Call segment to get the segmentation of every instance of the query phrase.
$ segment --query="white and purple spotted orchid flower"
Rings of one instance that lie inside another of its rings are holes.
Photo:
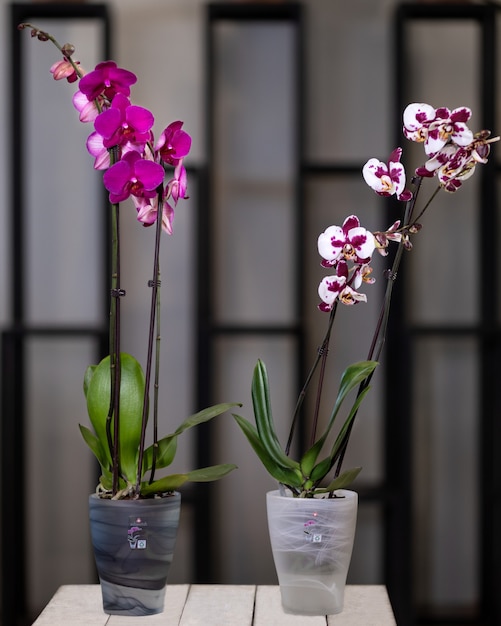
[[[369,159],[363,168],[362,173],[367,184],[377,193],[382,196],[387,196],[396,195],[399,200],[403,201],[407,201],[412,198],[412,194],[409,190],[405,189],[406,179],[404,166],[400,162],[402,152],[402,148],[397,148],[390,154],[387,165],[375,158]]]
[[[462,182],[472,176],[478,163],[486,164],[490,151],[490,142],[499,141],[499,137],[490,139],[490,131],[482,131],[475,134],[472,142],[467,147],[458,147],[451,143],[447,144],[421,167],[416,170],[417,175],[427,177],[437,176],[441,186],[447,191],[454,192],[461,186]]]
[[[371,232],[360,226],[360,222],[357,216],[351,215],[345,219],[342,227],[334,225],[327,228],[318,238],[318,250],[320,255],[323,259],[322,264],[325,267],[333,267],[342,259],[362,264],[369,262],[371,258],[376,245],[374,238]]]
[[[319,285],[318,293],[322,301],[319,305],[320,310],[327,312],[332,310],[334,303],[338,300],[344,304],[349,305],[367,301],[366,295],[356,290],[364,283],[373,283],[374,279],[370,276],[372,269],[369,264],[376,246],[376,241],[373,234],[361,226],[357,216],[351,215],[344,222],[342,227],[334,225],[327,228],[318,238],[318,250],[322,260],[322,267],[336,267],[336,274],[324,277]]]
[[[473,134],[466,124],[471,116],[471,110],[466,107],[460,107],[450,111],[446,106],[435,109],[430,105],[423,103],[412,103],[407,106],[403,115],[403,133],[407,139],[417,142],[424,142],[425,153],[429,156],[435,156],[449,141],[459,146],[468,146],[473,140]]]

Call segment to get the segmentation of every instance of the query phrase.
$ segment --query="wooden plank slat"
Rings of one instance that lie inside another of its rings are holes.
[[[51,600],[34,623],[34,626],[84,626],[106,626],[109,616],[105,614],[102,608],[102,602],[101,589],[99,585],[70,585],[60,587]]]
[[[300,616],[287,614],[282,610],[279,586],[231,585],[186,585],[167,585],[165,611],[158,615],[137,617],[109,616],[103,612],[100,585],[68,585],[60,588],[32,626],[146,626],[157,624],[164,626],[272,626],[397,626],[386,589],[381,585],[366,586],[358,585],[346,587],[344,612],[333,616]]]
[[[344,609],[342,613],[337,615],[327,617],[328,626],[367,626],[397,626],[386,588],[380,585],[347,585],[345,592],[345,596]]]
[[[285,613],[282,607],[281,600],[280,590],[278,586],[258,586],[256,594],[256,599],[253,626],[295,626],[326,626],[327,622],[325,616],[309,616],[293,615]]]
[[[189,591],[190,585],[187,584],[183,585],[167,585],[166,590],[164,613],[148,616],[110,616],[106,626],[149,626],[149,624],[162,624],[162,626],[179,626],[181,618]]]
[[[191,585],[184,611],[179,626],[252,626],[252,621],[255,593],[255,585],[233,585],[229,586],[215,585]]]

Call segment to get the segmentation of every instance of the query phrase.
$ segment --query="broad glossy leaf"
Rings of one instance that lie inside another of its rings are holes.
[[[105,469],[108,462],[107,457],[103,449],[100,441],[89,428],[79,424],[79,428],[82,435],[85,441],[97,459],[102,468]]]
[[[188,474],[173,474],[154,481],[150,484],[146,482],[141,483],[141,494],[145,496],[160,493],[165,493],[177,490],[188,480]]]
[[[168,435],[168,436],[158,441],[158,445],[156,463],[155,468],[160,469],[169,466],[174,460],[177,449],[177,442],[178,438],[177,435]],[[144,456],[143,473],[152,469],[154,445],[150,445],[145,451]]]
[[[132,483],[136,480],[137,466],[137,452],[140,440],[142,414],[145,384],[141,366],[135,358],[128,354],[121,353],[121,362],[120,417],[119,421],[120,431],[120,469],[123,476]],[[103,359],[95,369],[87,387],[87,409],[95,433],[101,444],[111,465],[111,456],[108,446],[106,431],[106,423],[109,410],[111,386],[110,377],[110,361],[109,356]]]

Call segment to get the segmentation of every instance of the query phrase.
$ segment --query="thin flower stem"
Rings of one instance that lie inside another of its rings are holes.
[[[286,447],[285,448],[285,454],[289,455],[292,442],[299,415],[306,393],[320,360],[327,357],[329,346],[331,332],[337,309],[338,302],[336,300],[330,313],[328,326],[320,347],[317,352],[317,356],[309,373],[297,400],[293,416],[292,422]]]
[[[398,246],[391,269],[386,271],[387,283],[384,298],[380,313],[371,345],[366,359],[378,361],[380,357],[385,343],[393,288],[396,280],[405,246],[402,241]],[[339,477],[354,423],[358,412],[357,410],[346,432],[339,449],[336,468],[334,476]],[[422,181],[422,177],[416,177],[413,182],[416,188],[412,198],[407,203],[404,215],[404,224],[410,224],[421,186]],[[360,395],[369,385],[375,370],[360,384],[357,394],[357,400]],[[437,189],[425,206],[425,208],[416,219],[419,219],[434,198],[438,190]]]
[[[120,241],[119,204],[111,204],[112,236],[110,318],[109,326],[110,358],[110,405],[107,417],[106,426],[107,439],[112,461],[112,495],[115,496],[119,487],[120,461],[119,444],[119,419],[121,378],[120,355],[120,298],[124,293],[121,288],[120,263]],[[110,164],[115,163],[119,158],[117,146],[110,150]],[[111,431],[113,422],[113,435]]]
[[[441,189],[440,185],[439,184],[428,201],[418,215],[412,222],[410,225],[411,226],[415,225],[425,212],[431,204],[433,200]]]
[[[138,458],[136,485],[135,487],[136,495],[140,493],[144,454],[147,422],[148,418],[149,404],[149,392],[151,377],[153,354],[153,349],[155,330],[155,321],[157,310],[157,301],[160,288],[159,271],[159,254],[161,237],[163,210],[163,188],[161,185],[158,190],[158,196],[154,254],[153,269],[153,277],[149,284],[152,290],[151,299],[149,331],[145,379],[145,392],[144,397],[140,440]],[[157,365],[158,363],[158,353],[157,355]]]
[[[157,294],[156,335],[155,358],[154,398],[153,421],[153,445],[152,464],[149,482],[152,483],[155,476],[157,455],[158,453],[158,412],[159,390],[160,383],[159,379],[160,365],[160,345],[161,341],[160,324],[161,319],[160,314],[160,291],[159,289]],[[160,285],[160,267],[157,273],[159,283]]]
[[[23,23],[18,26],[19,29],[30,28],[32,29],[32,32],[38,33],[38,38],[40,39],[40,35],[44,38],[40,40],[46,40],[51,42],[71,64],[76,73],[79,78],[82,78],[83,74],[82,70],[77,65],[72,58],[71,54],[69,54],[49,32],[42,31],[37,27],[29,23]]]

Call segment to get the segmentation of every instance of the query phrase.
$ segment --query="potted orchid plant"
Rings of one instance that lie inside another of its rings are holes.
[[[412,190],[407,188],[401,148],[395,148],[386,163],[376,158],[369,159],[362,169],[363,180],[381,197],[394,196],[404,204],[402,217],[385,230],[372,232],[362,226],[357,216],[349,215],[341,225],[330,225],[318,238],[318,250],[322,266],[331,272],[321,280],[318,290],[320,310],[328,315],[327,330],[297,402],[292,420],[289,438],[284,447],[278,438],[273,418],[268,376],[264,363],[258,360],[252,380],[252,395],[255,424],[238,415],[234,417],[269,474],[279,483],[279,490],[267,493],[268,518],[271,542],[285,610],[305,614],[327,614],[342,611],[344,587],[355,533],[357,501],[356,493],[346,489],[361,471],[360,467],[343,470],[344,457],[360,405],[366,396],[384,346],[392,294],[403,254],[412,248],[411,239],[421,231],[421,221],[440,189],[454,194],[474,172],[477,165],[486,163],[492,143],[499,140],[486,130],[473,134],[467,124],[471,116],[470,108],[460,107],[452,110],[423,103],[411,103],[403,112],[403,133],[408,140],[424,144],[426,160],[412,178]],[[386,288],[373,338],[366,359],[348,366],[342,375],[336,400],[322,432],[318,432],[320,399],[324,382],[325,365],[337,310],[340,305],[354,306],[367,301],[367,296],[360,288],[374,283],[373,260],[376,256],[387,257],[391,243],[397,246],[391,266],[384,271]],[[316,386],[311,440],[295,459],[291,454],[291,446],[298,421],[303,418],[301,408],[316,373]],[[417,204],[423,180],[437,179],[438,185],[420,209]],[[335,435],[334,427],[349,397],[350,404]]]
[[[174,212],[179,201],[187,197],[187,174],[183,163],[191,148],[191,137],[183,128],[183,121],[174,121],[163,130],[156,142],[153,134],[154,116],[147,108],[130,103],[131,86],[137,82],[136,75],[111,61],[99,63],[94,70],[86,73],[73,57],[74,47],[70,44],[60,45],[52,35],[24,22],[18,28],[30,30],[32,37],[53,43],[63,57],[49,68],[55,80],[65,79],[78,87],[73,97],[73,104],[81,122],[94,126],[87,139],[87,148],[94,161],[94,168],[103,171],[103,183],[109,195],[111,234],[111,255],[109,353],[99,364],[89,366],[84,377],[84,390],[91,427],[80,425],[81,434],[101,466],[101,476],[96,491],[89,499],[91,532],[106,613],[137,616],[163,611],[166,579],[172,557],[180,511],[180,494],[176,491],[186,482],[206,482],[220,479],[236,468],[234,464],[224,464],[158,477],[157,472],[171,465],[175,457],[178,438],[182,433],[227,411],[236,403],[217,404],[190,416],[169,434],[161,438],[158,434],[159,353],[160,347],[159,315],[160,273],[159,251],[163,231],[172,235]],[[131,200],[137,212],[137,220],[145,227],[153,226],[152,274],[148,282],[151,292],[145,371],[135,357],[121,351],[120,319],[121,301],[125,295],[120,272],[120,207],[125,200]],[[148,446],[146,438],[151,407],[152,413],[152,440]]]

